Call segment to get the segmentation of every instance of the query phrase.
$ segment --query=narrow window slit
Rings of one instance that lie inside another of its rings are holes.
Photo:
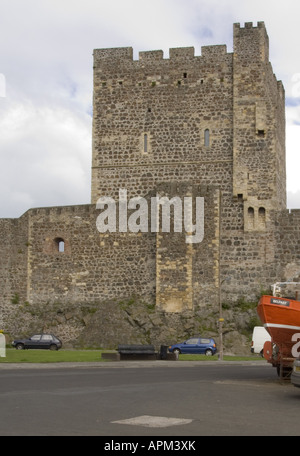
[[[205,147],[209,147],[210,143],[210,133],[209,129],[205,129],[204,134],[204,143]]]

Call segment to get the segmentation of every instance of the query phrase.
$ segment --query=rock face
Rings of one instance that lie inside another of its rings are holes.
[[[15,318],[11,328],[11,334],[28,335],[36,332],[55,333],[62,338],[64,348],[82,347],[116,349],[119,344],[153,344],[158,351],[161,345],[170,345],[196,335],[213,337],[218,345],[219,336],[218,321],[218,312],[211,311],[176,313],[168,313],[157,310],[155,306],[135,298],[125,301],[109,301],[101,303],[87,304],[79,307],[73,304],[66,304],[54,303],[47,306],[26,304],[15,306]],[[223,337],[225,353],[250,354],[250,336],[253,328],[257,323],[255,306],[251,305],[246,311],[236,306],[236,309],[224,310],[225,323],[223,329]],[[7,336],[8,344],[14,336]]]
[[[251,311],[241,307],[240,302],[257,302],[259,295],[277,281],[296,280],[300,272],[299,211],[286,211],[284,89],[273,73],[268,53],[268,37],[264,23],[259,22],[256,27],[251,23],[233,26],[233,53],[228,53],[225,45],[201,47],[201,56],[195,56],[194,47],[170,49],[169,58],[164,58],[162,51],[141,52],[135,61],[132,48],[98,49],[94,50],[94,96],[91,205],[30,209],[18,219],[0,219],[0,258],[0,328],[13,337],[31,331],[52,330],[68,344],[113,347],[118,343],[146,342],[167,344],[197,334],[217,336],[220,303],[224,304],[224,342],[230,351],[247,345],[252,326],[256,321],[255,304]]]

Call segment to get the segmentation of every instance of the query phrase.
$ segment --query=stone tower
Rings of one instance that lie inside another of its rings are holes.
[[[202,47],[201,56],[194,56],[194,47],[170,49],[169,59],[164,59],[162,51],[140,52],[138,61],[133,61],[133,48],[99,49],[94,50],[94,107],[92,185],[92,204],[111,188],[127,187],[135,194],[145,193],[160,181],[179,181],[192,178],[195,183],[218,186],[223,192],[231,193],[232,197],[245,202],[246,215],[250,206],[257,212],[260,206],[266,210],[286,208],[284,91],[281,83],[276,80],[269,59],[269,41],[264,23],[259,21],[256,28],[250,23],[246,23],[244,28],[234,23],[234,53],[226,53],[226,45]],[[222,179],[222,174],[229,167],[230,178]],[[192,175],[195,167],[199,169],[196,178]],[[111,182],[108,188],[107,179]]]
[[[244,201],[245,229],[258,229],[264,226],[263,219],[267,218],[271,209],[279,210],[286,208],[285,141],[285,118],[284,91],[281,81],[277,81],[269,61],[269,42],[264,23],[258,21],[257,28],[253,27],[252,23],[246,23],[244,28],[240,28],[239,23],[234,25],[233,83],[233,196]]]
[[[168,59],[164,59],[162,51],[139,52],[139,60],[134,61],[132,48],[100,49],[94,50],[94,108],[92,186],[92,204],[104,193],[114,197],[119,188],[126,188],[131,195],[144,196],[168,183],[167,196],[181,196],[185,185],[189,186],[188,192],[205,197],[205,234],[204,245],[178,249],[179,242],[172,243],[169,237],[157,234],[156,277],[156,301],[158,306],[168,310],[194,309],[195,302],[207,302],[205,289],[213,296],[222,276],[222,263],[226,262],[226,246],[230,246],[232,259],[232,246],[244,244],[250,259],[238,249],[235,256],[245,278],[249,273],[246,264],[253,263],[252,240],[245,238],[248,232],[263,234],[257,241],[257,245],[266,245],[265,236],[273,230],[270,221],[272,210],[284,209],[286,204],[285,183],[285,132],[284,91],[281,83],[276,80],[269,59],[269,41],[264,23],[259,21],[256,28],[249,22],[243,27],[234,23],[234,53],[228,53],[225,45],[201,47],[201,56],[196,56],[193,47],[170,49]],[[199,271],[199,264],[205,264],[205,268]]]

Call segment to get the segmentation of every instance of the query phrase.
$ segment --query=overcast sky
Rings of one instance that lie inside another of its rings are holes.
[[[195,55],[201,55],[201,45],[226,44],[228,52],[232,52],[232,35],[233,23],[264,21],[270,38],[270,58],[276,78],[282,80],[286,89],[287,147],[287,183],[289,208],[300,208],[300,77],[300,61],[299,57],[300,41],[299,27],[300,3],[292,0],[173,0],[1,0],[0,11],[0,217],[20,217],[28,208],[90,203],[90,169],[91,163],[93,48],[133,46],[134,58],[138,58],[138,51],[162,49],[166,58],[170,47],[195,46]]]

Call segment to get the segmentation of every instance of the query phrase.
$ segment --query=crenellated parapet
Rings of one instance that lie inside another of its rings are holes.
[[[197,60],[202,57],[207,58],[217,58],[227,54],[227,45],[211,45],[209,46],[201,46],[201,55],[195,55],[195,47],[185,47],[169,48],[169,58],[164,58],[164,50],[159,50],[139,51],[138,60],[134,60],[133,55],[133,47],[97,49],[94,50],[94,65],[95,67],[115,62],[126,65],[130,62],[134,64],[142,63],[143,64],[149,64],[161,61],[168,62],[187,60]]]

